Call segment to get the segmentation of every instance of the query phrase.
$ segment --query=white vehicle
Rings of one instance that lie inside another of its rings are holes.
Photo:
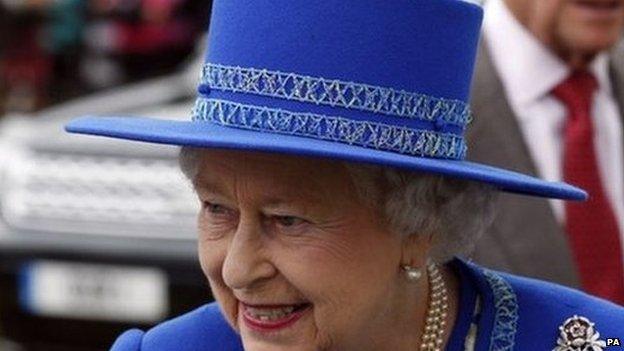
[[[105,350],[117,334],[131,324],[153,324],[171,315],[176,315],[212,299],[196,260],[195,221],[198,204],[188,183],[177,167],[177,148],[150,144],[139,146],[121,141],[73,135],[63,132],[63,125],[75,116],[87,114],[147,115],[166,118],[187,118],[192,107],[198,69],[197,64],[190,64],[188,68],[177,74],[147,81],[72,101],[33,115],[6,116],[0,124],[0,292],[0,336],[29,348],[52,344],[55,350]]]

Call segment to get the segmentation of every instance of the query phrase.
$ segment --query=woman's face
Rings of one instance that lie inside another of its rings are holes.
[[[241,335],[246,350],[356,350],[379,349],[375,342],[382,342],[377,334],[395,322],[401,293],[400,285],[401,239],[384,227],[375,211],[360,201],[347,171],[337,162],[265,154],[228,151],[205,151],[201,157],[199,174],[194,181],[202,206],[199,218],[199,254],[202,268],[209,280],[213,293],[229,322]]]

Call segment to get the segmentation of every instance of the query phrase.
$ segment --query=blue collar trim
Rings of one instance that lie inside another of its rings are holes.
[[[478,325],[478,329],[475,350],[486,351],[510,351],[514,350],[518,328],[519,312],[518,298],[511,284],[506,280],[504,276],[496,272],[459,258],[455,260],[457,266],[463,269],[459,270],[468,275],[475,284],[480,295],[483,303]]]
[[[496,273],[486,269],[482,269],[485,278],[489,284],[493,293],[495,309],[494,324],[492,331],[489,351],[510,351],[514,349],[518,318],[519,318],[517,297],[511,285],[502,277]]]

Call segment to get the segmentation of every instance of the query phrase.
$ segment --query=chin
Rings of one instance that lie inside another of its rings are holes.
[[[319,351],[319,349],[310,343],[288,344],[279,344],[256,340],[246,340],[243,336],[243,347],[245,351],[289,351],[293,350],[302,351]]]
[[[602,24],[580,24],[576,28],[571,30],[568,41],[574,43],[580,47],[584,47],[588,50],[593,50],[597,52],[608,50],[615,46],[622,38],[624,31],[624,23],[618,23]]]
[[[238,323],[239,331],[246,351],[272,351],[291,350],[312,351],[317,350],[315,339],[316,334],[314,325],[313,308],[310,303],[303,303],[298,307],[289,306],[288,308],[258,304],[256,305],[239,301],[237,325]]]
[[[581,53],[587,56],[594,56],[603,52],[609,51],[614,48],[619,41],[619,37],[613,38],[606,37],[590,37],[585,40],[578,42],[577,46],[576,51]]]
[[[272,335],[268,335],[266,334],[260,335],[243,327],[240,332],[241,337],[245,351],[286,351],[290,350],[305,351],[317,351],[321,350],[314,339],[309,337],[310,335],[304,332],[300,335],[286,335],[279,333]]]
[[[608,51],[615,47],[618,42],[622,39],[622,29],[593,28],[589,29],[578,28],[577,33],[571,33],[564,38],[562,38],[562,47],[567,48],[567,50],[563,50],[573,56],[578,56],[593,57],[603,52]]]

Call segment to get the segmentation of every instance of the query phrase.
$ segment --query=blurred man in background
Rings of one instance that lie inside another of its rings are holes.
[[[477,247],[475,259],[488,266],[581,288],[591,293],[624,304],[624,258],[622,246],[624,235],[624,173],[623,169],[624,53],[615,49],[624,32],[624,0],[487,0],[484,35],[473,93],[473,109],[475,120],[470,132],[469,158],[534,174],[553,181],[565,180],[587,190],[590,197],[587,203],[565,205],[561,202],[504,196],[500,200],[501,212],[492,229],[496,233],[487,237]]]

